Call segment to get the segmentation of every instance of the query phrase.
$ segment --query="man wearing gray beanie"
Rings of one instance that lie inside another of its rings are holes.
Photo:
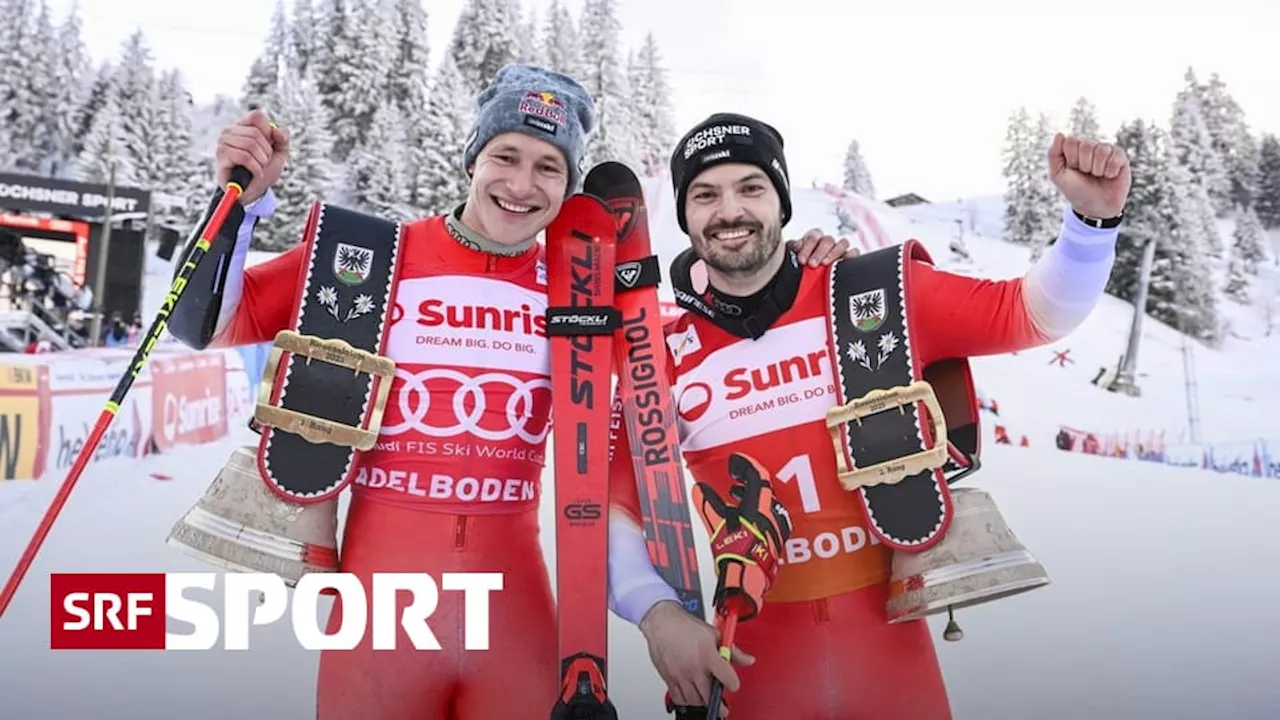
[[[472,240],[478,248],[504,255],[525,250],[558,213],[563,200],[575,191],[582,179],[585,139],[595,128],[595,109],[588,92],[577,82],[565,75],[536,66],[523,64],[505,66],[478,97],[476,115],[463,150],[462,166],[472,181],[467,200],[457,215],[461,223],[481,236]],[[530,163],[530,174],[522,165]]]
[[[555,604],[540,541],[538,512],[551,409],[549,345],[541,324],[547,307],[544,249],[537,239],[581,182],[585,141],[595,124],[594,102],[580,84],[562,74],[528,64],[503,67],[477,98],[475,121],[464,147],[439,150],[460,153],[460,168],[471,180],[466,200],[448,212],[403,224],[385,353],[396,365],[376,446],[358,456],[340,552],[341,571],[357,577],[370,595],[375,572],[421,573],[437,579],[447,572],[502,572],[503,587],[488,595],[492,639],[484,652],[466,651],[472,621],[461,593],[442,591],[429,622],[441,648],[417,653],[401,628],[396,651],[375,650],[370,632],[354,648],[320,653],[316,719],[447,720],[546,717],[556,703],[559,672]],[[311,285],[326,286],[332,305],[349,318],[364,287],[304,280],[311,269],[310,241],[245,270],[253,225],[271,216],[275,200],[268,190],[282,176],[289,151],[289,134],[257,110],[223,132],[216,151],[219,186],[239,164],[254,175],[218,244],[235,250],[205,263],[226,275],[221,300],[210,299],[212,318],[180,307],[170,326],[184,343],[200,347],[268,343],[291,326]],[[346,614],[365,615],[337,598],[325,632],[336,634]]]

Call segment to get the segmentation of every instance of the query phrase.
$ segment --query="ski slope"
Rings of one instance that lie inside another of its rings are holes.
[[[942,619],[930,620],[958,720],[1207,719],[1248,720],[1279,717],[1280,617],[1266,603],[1279,592],[1280,543],[1269,532],[1280,497],[1280,482],[1057,451],[1051,441],[1059,423],[1094,429],[1162,428],[1174,433],[1186,428],[1180,336],[1148,318],[1139,363],[1142,398],[1109,394],[1088,383],[1100,365],[1112,365],[1123,348],[1131,316],[1129,306],[1108,297],[1075,336],[1045,349],[975,361],[976,380],[985,395],[1000,400],[999,419],[984,413],[984,469],[967,482],[990,491],[1019,537],[1044,563],[1054,582],[1044,589],[965,611],[957,617],[966,634],[960,643],[941,642]],[[147,653],[49,652],[49,572],[208,571],[208,567],[164,546],[170,526],[198,499],[237,443],[250,443],[257,437],[239,428],[224,442],[163,456],[103,461],[87,470],[17,598],[0,622],[0,719],[40,720],[71,717],[203,720],[314,717],[314,682],[318,656],[297,648],[286,624],[254,629],[251,652]],[[1280,400],[1280,372],[1275,366],[1276,338],[1262,338],[1247,309],[1229,308],[1241,332],[1220,350],[1194,347],[1204,439],[1226,443],[1277,431],[1263,410]],[[957,226],[945,205],[898,210],[872,204],[893,242],[911,235],[923,240],[942,266],[996,278],[1017,276],[1028,266],[1025,251],[966,231],[970,262],[955,262],[948,248]],[[662,688],[637,630],[611,617],[611,690],[624,720],[663,719]],[[39,482],[0,483],[0,571],[8,573],[62,478],[48,475]],[[788,238],[814,226],[835,231],[834,204],[822,190],[797,188]],[[688,244],[677,230],[665,193],[652,193],[656,244],[665,261]],[[554,542],[553,485],[544,475],[543,548],[549,557]],[[991,443],[994,421],[1031,440],[1027,449]],[[149,272],[148,312],[158,306],[166,269],[156,262]],[[1075,364],[1049,365],[1054,350],[1069,349]],[[704,577],[709,579],[704,533],[699,527]],[[992,228],[990,212],[981,213],[974,226]]]
[[[958,720],[1190,719],[1227,718],[1249,720],[1280,717],[1280,686],[1273,679],[1279,659],[1280,613],[1241,600],[1270,599],[1279,591],[1280,544],[1268,533],[1280,498],[1280,484],[1149,463],[1126,463],[1054,450],[989,447],[979,484],[993,494],[1010,524],[1047,567],[1054,583],[1035,592],[968,610],[957,616],[967,636],[959,643],[936,642]],[[144,461],[109,460],[87,471],[18,597],[0,622],[0,718],[58,720],[71,717],[131,720],[224,720],[228,718],[302,720],[313,717],[317,655],[298,649],[285,623],[253,630],[250,652],[52,652],[48,648],[49,572],[208,571],[203,565],[164,547],[169,526],[202,494],[210,478],[192,467],[221,467],[237,439]],[[612,690],[622,718],[660,720],[663,689],[637,630],[611,617],[610,640]],[[56,488],[54,481],[6,486],[0,511],[0,558],[15,559]],[[553,528],[550,491],[540,513],[546,527]],[[554,535],[550,529],[543,535],[543,552],[551,552]],[[943,621],[929,622],[939,638]]]

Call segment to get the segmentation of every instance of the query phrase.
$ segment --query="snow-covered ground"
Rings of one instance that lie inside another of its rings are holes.
[[[1258,719],[1280,717],[1280,617],[1266,604],[1279,589],[1280,541],[1270,537],[1280,485],[1269,480],[1060,452],[1051,443],[1059,423],[1103,432],[1143,428],[1181,432],[1186,424],[1182,345],[1179,335],[1147,318],[1139,361],[1142,398],[1109,394],[1088,383],[1101,365],[1113,365],[1123,349],[1131,317],[1129,305],[1107,297],[1076,335],[1053,346],[1013,356],[977,359],[974,372],[984,395],[999,399],[1001,424],[1029,437],[1030,448],[992,444],[993,417],[986,414],[984,468],[971,482],[991,492],[1019,537],[1044,563],[1054,582],[1044,589],[965,611],[957,617],[967,634],[961,643],[941,642],[942,619],[931,621],[958,720],[1035,720]],[[235,444],[254,437],[239,429],[225,442],[142,460],[108,460],[86,472],[19,595],[0,622],[0,719],[36,720],[72,717],[154,719],[313,718],[316,655],[297,648],[285,624],[255,630],[250,653],[49,652],[49,572],[209,570],[163,545],[168,529],[202,493]],[[1192,344],[1203,440],[1227,442],[1262,436],[1280,440],[1280,427],[1264,411],[1280,400],[1280,372],[1272,361],[1280,339],[1263,337],[1254,311],[1228,305],[1238,333],[1219,351]],[[895,211],[876,204],[878,215],[895,241],[918,236],[944,266],[992,277],[1015,277],[1027,267],[1026,252],[973,232],[998,233],[990,205],[975,202],[963,227],[972,262],[954,266],[947,247],[956,233],[955,212],[940,204]],[[611,688],[623,719],[662,719],[662,688],[636,630],[611,618]],[[7,573],[62,479],[51,475],[38,482],[0,483],[0,572]],[[791,237],[812,226],[836,229],[831,200],[818,190],[797,189]],[[657,247],[666,260],[682,247],[665,194],[654,203]],[[552,485],[545,482],[543,552],[553,548]],[[1074,365],[1050,366],[1053,351],[1069,349]],[[155,307],[161,289],[146,293]]]

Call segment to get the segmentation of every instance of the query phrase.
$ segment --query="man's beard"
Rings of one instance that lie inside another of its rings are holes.
[[[707,226],[700,235],[692,238],[694,250],[708,267],[724,275],[741,277],[752,275],[765,267],[781,243],[781,224],[764,225],[754,220],[741,220],[731,223],[719,223]],[[726,250],[719,241],[710,239],[714,233],[733,229],[743,229],[755,231],[755,241],[738,250]]]

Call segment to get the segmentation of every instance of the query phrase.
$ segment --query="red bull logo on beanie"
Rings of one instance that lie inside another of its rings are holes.
[[[563,102],[556,97],[554,93],[543,91],[530,91],[525,93],[518,109],[523,114],[546,120],[560,126],[566,125],[568,118],[567,109]]]

